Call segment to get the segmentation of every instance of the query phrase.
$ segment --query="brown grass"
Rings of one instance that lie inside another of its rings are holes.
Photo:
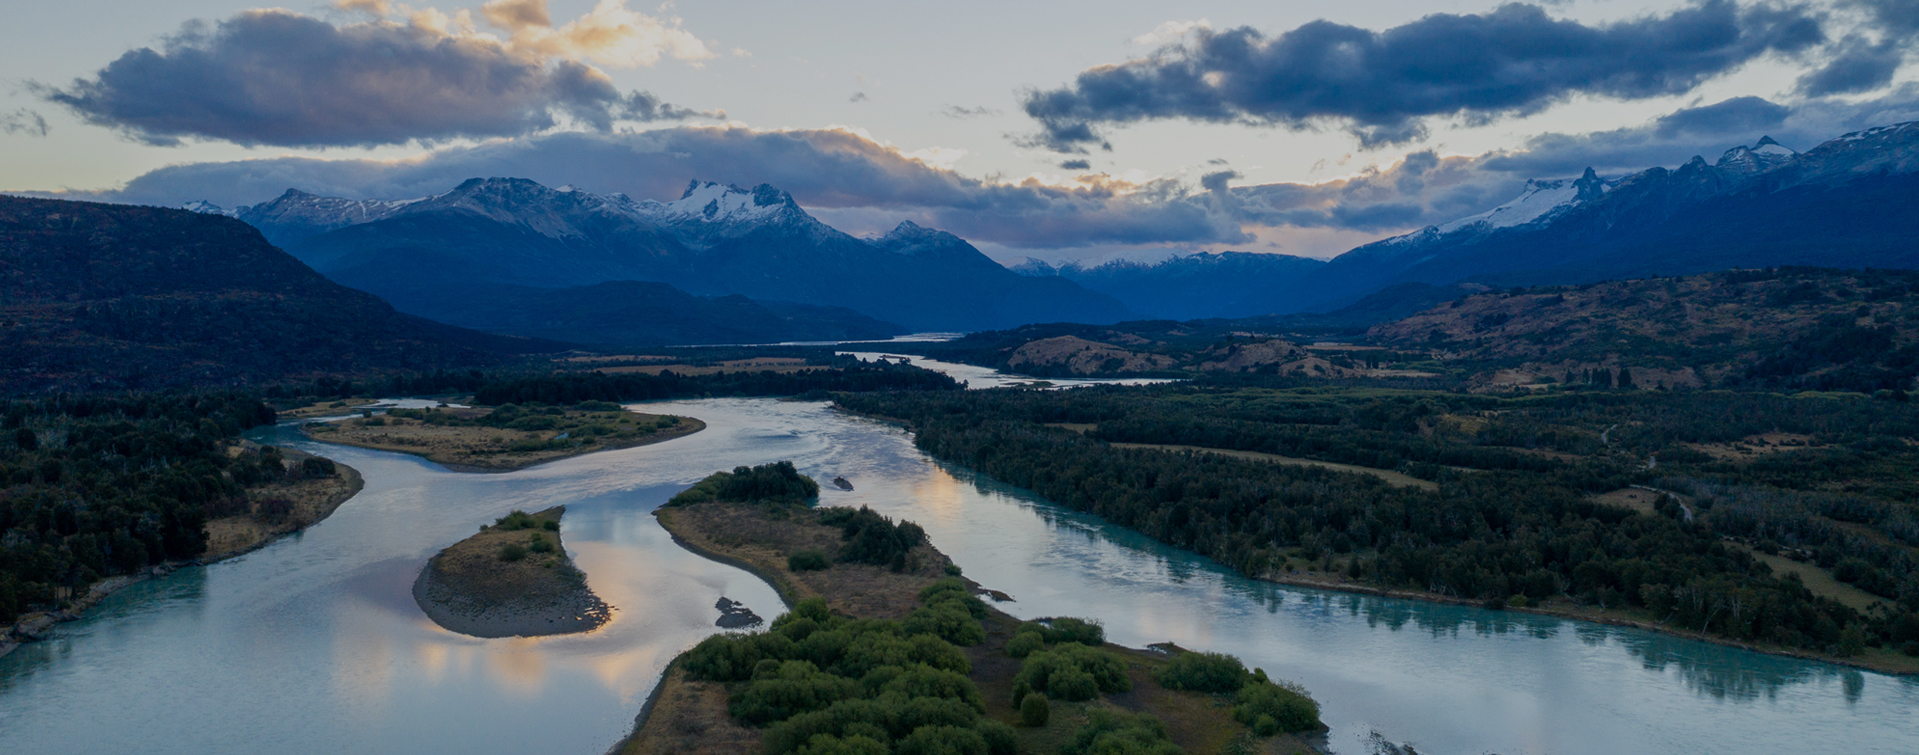
[[[642,724],[617,751],[623,755],[749,755],[761,750],[761,731],[738,724],[727,714],[727,692],[723,683],[689,680],[682,669],[676,664],[668,668],[646,710],[641,714]]]
[[[1629,488],[1622,488],[1592,497],[1595,502],[1636,511],[1647,514],[1655,514],[1655,503],[1661,495],[1648,490]]]
[[[569,591],[574,588],[561,579],[558,568],[567,562],[559,530],[533,529],[509,530],[497,525],[484,525],[480,532],[441,551],[428,563],[442,583],[462,593],[486,600],[506,600],[541,591]],[[500,556],[502,549],[511,543],[529,547],[536,536],[554,545],[550,553],[529,553],[520,561],[504,561]],[[531,515],[539,521],[560,521],[565,507],[554,507]]]
[[[705,428],[703,421],[682,416],[677,426],[660,428],[633,437],[597,437],[570,448],[529,451],[508,450],[519,441],[543,441],[555,438],[561,431],[527,431],[480,426],[453,426],[428,424],[421,421],[391,417],[378,417],[382,424],[368,424],[367,418],[307,426],[307,433],[319,441],[418,455],[458,471],[502,472],[516,470],[551,461],[601,451],[646,445],[689,435]],[[610,422],[645,425],[665,416],[622,411],[618,412],[568,412],[568,416],[605,415]],[[459,416],[483,416],[488,410],[453,410]]]

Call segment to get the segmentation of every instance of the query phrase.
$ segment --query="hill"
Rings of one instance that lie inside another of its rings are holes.
[[[562,350],[564,345],[467,331],[398,312],[377,297],[333,283],[267,242],[257,230],[237,220],[179,210],[0,196],[0,366],[0,391],[146,389],[183,385],[238,384],[295,376],[494,365],[516,354]]]
[[[1151,262],[1119,259],[1092,267],[1073,263],[1057,267],[1032,259],[1015,270],[1031,277],[1057,276],[1115,298],[1134,311],[1155,318],[1190,319],[1220,316],[1229,304],[1267,290],[1292,286],[1297,280],[1324,265],[1325,261],[1289,255],[1236,252],[1212,253],[1204,252]]]
[[[1446,361],[1482,372],[1480,380],[1520,385],[1559,382],[1629,382],[1640,387],[1752,387],[1860,391],[1905,391],[1919,372],[1919,272],[1790,268],[1730,271],[1685,277],[1614,281],[1586,285],[1509,290],[1472,295],[1369,331],[1371,339],[1400,348],[1434,350]]]
[[[480,285],[564,289],[615,281],[659,281],[695,295],[742,295],[756,299],[845,308],[915,330],[970,330],[1045,321],[1113,322],[1131,314],[1118,301],[1061,279],[1029,279],[1002,267],[954,235],[904,222],[885,236],[860,240],[809,216],[786,192],[764,184],[751,189],[696,181],[674,202],[636,201],[624,195],[598,195],[568,187],[553,189],[523,178],[474,178],[441,195],[403,202],[327,199],[292,190],[273,200],[232,212],[335,281],[383,295],[404,311],[419,313],[430,306],[450,321],[468,322],[470,312],[451,312],[443,305],[460,302],[460,293]]]

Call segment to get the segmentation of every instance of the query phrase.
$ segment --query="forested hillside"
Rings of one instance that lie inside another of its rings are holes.
[[[266,242],[254,228],[228,218],[158,208],[0,197],[0,393],[44,389],[89,390],[254,383],[288,376],[427,369],[500,363],[510,354],[564,350],[564,345],[466,331],[398,313],[377,297],[334,284]]]

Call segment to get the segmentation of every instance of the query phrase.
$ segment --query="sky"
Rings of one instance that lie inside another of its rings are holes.
[[[1919,35],[1919,0],[1792,2],[1561,0],[1554,2],[1153,2],[936,4],[733,0],[659,5],[640,0],[499,0],[484,2],[345,0],[276,7],[216,0],[74,0],[14,6],[0,43],[0,191],[167,206],[202,200],[229,207],[267,201],[290,188],[337,197],[402,199],[444,192],[470,176],[511,176],[640,198],[673,199],[694,179],[782,187],[820,219],[854,234],[882,233],[903,220],[956,232],[998,260],[1096,261],[1177,251],[1251,251],[1328,258],[1358,245],[1483,211],[1518,196],[1527,180],[1575,177],[1589,166],[1608,178],[1719,154],[1767,135],[1799,151],[1852,130],[1919,119],[1919,77],[1908,64]]]

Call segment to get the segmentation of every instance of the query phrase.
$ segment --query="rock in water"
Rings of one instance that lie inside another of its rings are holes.
[[[722,596],[714,606],[721,612],[721,616],[715,621],[716,626],[729,629],[749,627],[761,624],[764,620],[743,604]]]
[[[417,603],[434,622],[451,631],[477,637],[537,636],[583,632],[597,628],[609,620],[611,608],[587,588],[585,576],[566,555],[557,528],[565,507],[556,507],[530,515],[516,511],[433,557],[420,572],[412,590]]]

